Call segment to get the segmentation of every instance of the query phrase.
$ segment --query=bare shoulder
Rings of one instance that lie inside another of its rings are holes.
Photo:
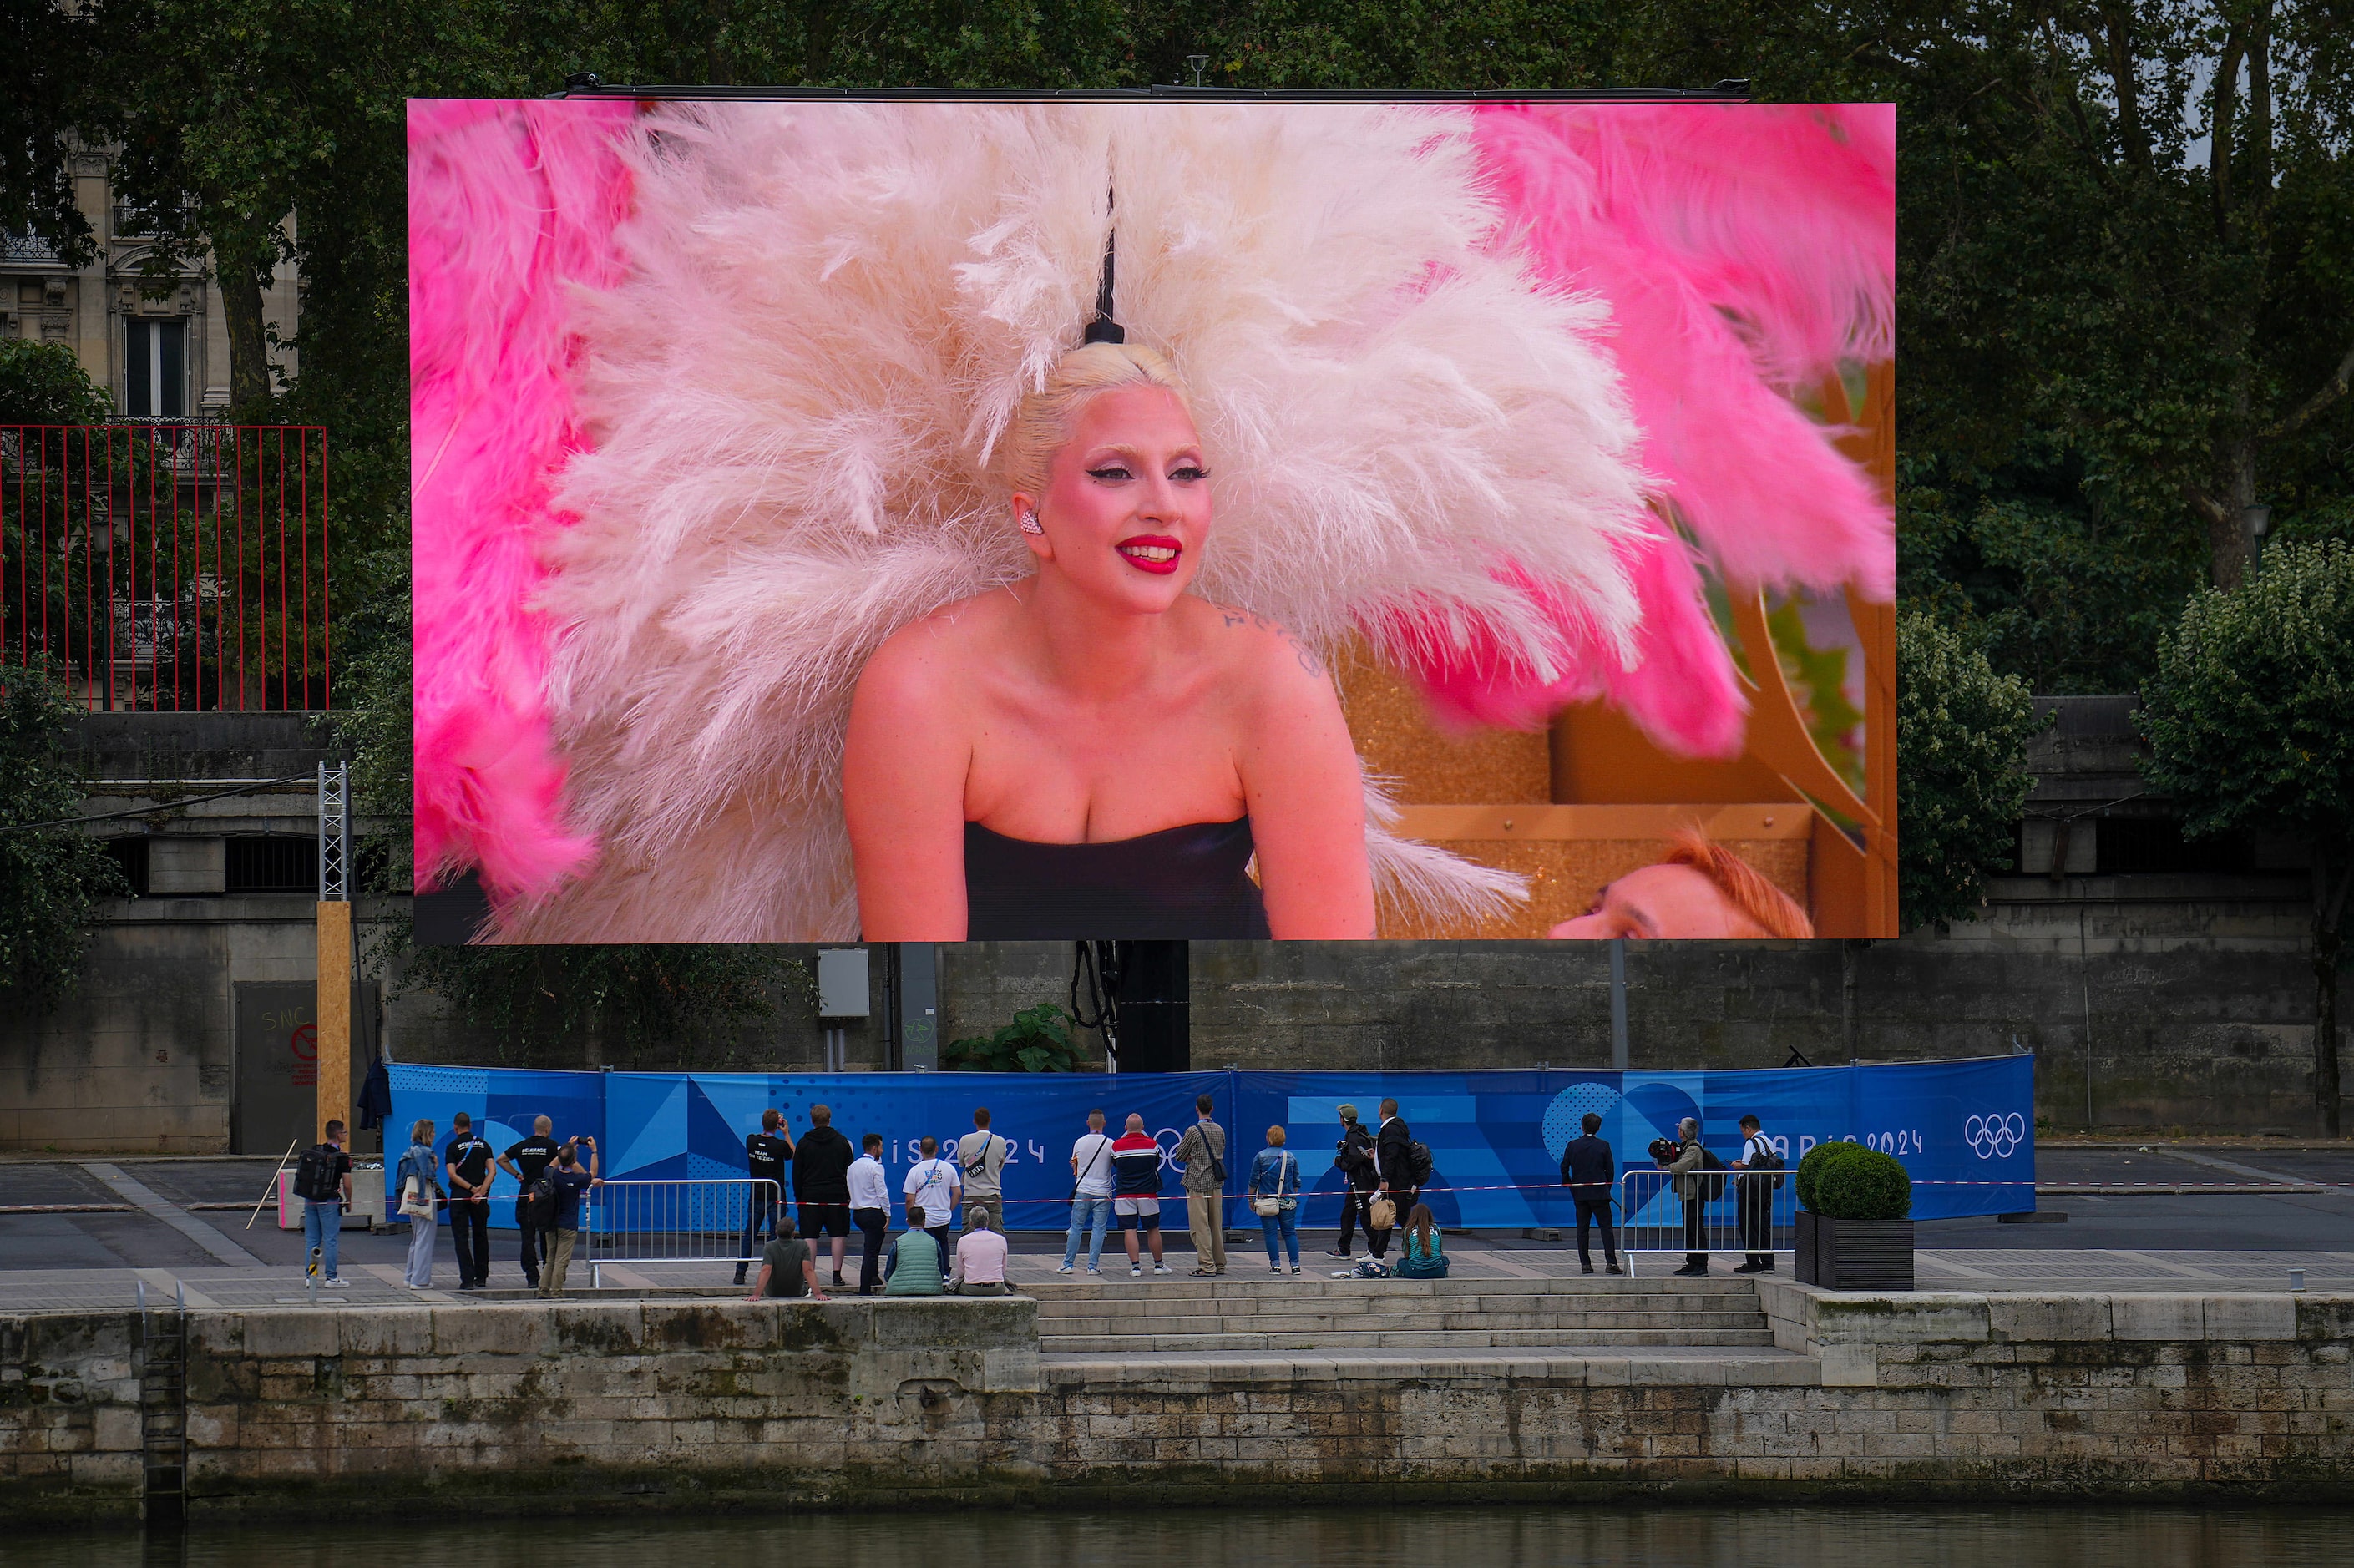
[[[974,666],[974,655],[993,639],[1013,603],[1003,593],[994,591],[965,599],[906,624],[891,634],[870,656],[857,681],[856,700],[860,705],[900,712],[952,709],[961,699],[962,680]]]
[[[1257,694],[1280,698],[1331,694],[1330,672],[1305,641],[1278,621],[1251,610],[1195,599],[1201,607],[1193,618],[1228,678],[1240,680]]]

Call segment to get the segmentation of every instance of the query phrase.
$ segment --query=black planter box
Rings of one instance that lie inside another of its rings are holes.
[[[1914,1290],[1914,1223],[1910,1218],[1872,1221],[1840,1220],[1802,1210],[1797,1215],[1795,1241],[1797,1277],[1799,1282],[1839,1290]]]

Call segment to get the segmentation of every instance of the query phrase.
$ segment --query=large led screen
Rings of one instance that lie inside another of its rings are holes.
[[[482,940],[561,942],[1224,938],[1893,936],[1893,109],[1719,103],[588,100],[410,104],[417,865],[420,888],[480,890]]]

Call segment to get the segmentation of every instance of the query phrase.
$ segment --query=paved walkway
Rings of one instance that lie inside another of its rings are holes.
[[[1967,1248],[1916,1253],[1917,1288],[1973,1293],[2078,1290],[2179,1293],[2272,1293],[2290,1289],[2289,1270],[2302,1269],[2307,1291],[2354,1294],[2354,1251],[2155,1251]],[[23,1269],[0,1273],[0,1310],[131,1308],[143,1282],[153,1303],[169,1301],[184,1288],[190,1307],[259,1308],[307,1305],[302,1277],[294,1267],[178,1266],[142,1268]],[[344,1290],[321,1290],[320,1301],[352,1307],[530,1299],[516,1278],[482,1293],[409,1290],[395,1265],[346,1262]],[[1454,1278],[1575,1278],[1578,1266],[1574,1250],[1488,1248],[1468,1239],[1450,1245]],[[652,1291],[724,1291],[731,1286],[733,1264],[604,1265],[604,1287],[619,1295]],[[1053,1282],[1060,1253],[1021,1252],[1010,1260],[1009,1272],[1016,1285]],[[1104,1282],[1145,1290],[1189,1274],[1191,1255],[1176,1255],[1177,1276],[1129,1278],[1125,1259],[1106,1255]],[[1240,1279],[1267,1278],[1263,1256],[1234,1248],[1230,1275]],[[1329,1277],[1343,1266],[1320,1253],[1303,1255],[1303,1280]],[[1643,1276],[1665,1275],[1679,1259],[1649,1255],[1637,1266]],[[588,1295],[589,1270],[576,1261],[574,1295]]]

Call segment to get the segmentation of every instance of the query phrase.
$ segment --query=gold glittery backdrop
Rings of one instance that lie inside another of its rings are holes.
[[[1550,743],[1547,734],[1480,729],[1451,736],[1431,723],[1420,698],[1406,681],[1358,648],[1336,660],[1336,673],[1352,736],[1369,769],[1394,781],[1394,799],[1402,805],[1499,805],[1548,802],[1551,798]],[[1657,839],[1436,840],[1453,853],[1529,878],[1531,902],[1502,919],[1460,928],[1406,922],[1384,909],[1379,935],[1395,938],[1543,938],[1553,925],[1587,910],[1602,887],[1619,875],[1658,861],[1665,846]],[[1803,906],[1808,906],[1808,844],[1804,838],[1723,841]]]

